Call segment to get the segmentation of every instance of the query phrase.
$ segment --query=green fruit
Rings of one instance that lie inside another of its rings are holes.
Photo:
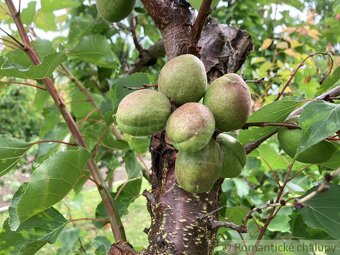
[[[246,84],[240,76],[236,74],[231,73],[223,76],[215,80],[208,88],[204,96],[203,103],[205,105],[211,110],[214,115],[217,129],[224,132],[238,129],[242,127],[246,122],[251,110],[251,98],[249,90]]]
[[[326,161],[331,158],[331,156],[335,153],[336,149],[331,143],[324,141],[320,141],[319,143],[315,144],[304,151],[296,158],[296,160],[304,163],[315,164],[321,163]],[[295,157],[298,146],[299,147],[302,136],[302,129],[290,129],[283,127],[278,129],[278,139],[281,146],[285,153],[289,156],[293,158]],[[288,120],[287,122],[292,123],[298,124],[298,119],[299,118],[295,117]]]
[[[133,9],[135,4],[135,0],[96,0],[96,4],[98,12],[103,19],[108,21],[111,22],[118,22],[125,18],[131,13]]]
[[[233,178],[238,176],[241,174],[242,170],[246,163],[246,154],[244,150],[242,145],[238,142],[238,140],[231,136],[226,134],[221,134],[219,135],[218,135],[216,140],[219,144],[221,148],[223,155],[223,163],[221,175],[222,178]]]
[[[207,107],[199,103],[186,103],[174,111],[170,116],[166,125],[166,132],[168,136],[174,147],[180,151],[182,150],[189,152],[199,151],[208,144],[215,130],[215,123],[214,116]]]
[[[125,132],[130,135],[135,136],[139,136],[152,135],[153,133],[161,131],[165,127],[167,120],[171,113],[171,105],[168,99],[161,93],[157,91],[144,89],[133,92],[125,97],[120,103],[117,110],[116,117],[117,123],[120,128]]]
[[[193,55],[187,54],[176,57],[167,62],[161,70],[158,80],[158,87],[159,91],[166,95],[170,100],[172,102],[177,105],[181,105],[188,102],[198,102],[203,96],[207,86],[207,82],[206,71],[204,66],[200,59]]]
[[[221,172],[222,162],[222,153],[220,148],[218,144],[212,139],[211,139],[207,146],[201,150],[193,153],[181,151],[178,152],[177,155],[175,166],[176,179],[179,186],[183,189],[189,192],[196,193],[208,192],[213,186],[219,177]]]

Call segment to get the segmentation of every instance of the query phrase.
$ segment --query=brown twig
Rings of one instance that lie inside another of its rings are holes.
[[[250,142],[245,145],[244,148],[247,154],[259,147],[262,143],[268,139],[278,131],[274,131],[266,136],[255,141]],[[311,101],[322,100],[327,100],[327,98],[332,97],[336,97],[340,95],[340,86],[338,86],[334,88],[328,91],[327,91],[314,99]],[[299,115],[307,104],[306,104],[293,111],[289,116],[289,117]]]
[[[260,243],[271,221],[277,213],[279,211],[276,211],[277,205],[279,208],[279,210],[282,206],[281,201],[284,190],[289,181],[289,177],[293,167],[295,161],[293,161],[288,168],[288,170],[287,172],[283,183],[279,189],[279,192],[275,201],[275,203],[271,203],[270,207],[272,207],[272,208],[266,221],[265,222],[264,226],[261,228],[260,233],[257,238],[255,245],[255,249],[251,252],[251,255],[253,255],[255,254]]]
[[[249,122],[251,123],[247,123],[241,128],[244,129],[248,129],[248,128],[253,126],[260,127],[276,126],[279,127],[287,127],[289,129],[300,129],[300,126],[296,124],[292,123],[288,123],[274,122]]]
[[[100,135],[99,139],[95,147],[95,149],[92,154],[92,155],[94,158],[99,150],[100,146],[100,145],[102,142],[107,132],[109,127],[107,126],[106,126]]]
[[[60,140],[42,140],[35,142],[29,144],[32,146],[39,144],[46,143],[57,143],[64,144],[70,146],[78,146],[77,144],[65,142]]]
[[[306,57],[298,66],[291,75],[290,77],[284,86],[275,99],[275,101],[279,100],[281,96],[282,96],[284,92],[291,82],[292,80],[295,76],[301,67],[303,67],[306,61],[310,58],[312,58],[317,55],[327,55],[329,59],[331,64],[327,73],[326,74],[327,77],[331,72],[333,67],[333,62],[334,62],[329,52],[325,52],[321,53],[322,52],[316,52],[318,53],[313,53]]]
[[[211,12],[211,8],[212,0],[203,0],[200,7],[197,17],[193,25],[191,33],[191,39],[188,48],[188,53],[195,54],[195,55],[199,53],[199,50],[197,45],[199,40],[201,36],[201,33],[203,29],[205,22],[207,18],[210,14]]]
[[[244,147],[244,149],[246,153],[247,154],[251,153],[254,150],[259,147],[262,143],[268,139],[276,133],[276,131],[272,132],[265,136],[255,141],[247,143]]]
[[[68,223],[80,221],[95,221],[107,223],[111,221],[107,219],[91,218],[78,218],[76,219],[69,219]]]
[[[90,158],[88,162],[88,167],[94,180],[98,183],[98,190],[100,194],[107,212],[109,218],[112,231],[114,235],[116,241],[121,241],[126,242],[126,237],[125,232],[120,218],[116,210],[115,202],[113,200],[110,192],[106,186],[102,176],[93,158]],[[87,147],[85,141],[72,116],[66,108],[64,103],[54,85],[52,79],[48,78],[44,78],[43,81],[46,87],[63,117],[77,144],[85,148]],[[39,56],[32,44],[29,38],[21,20],[20,15],[17,11],[15,6],[12,0],[5,0],[8,8],[15,23],[19,34],[25,46],[25,51],[32,61],[34,65],[39,65],[41,61]]]
[[[23,44],[19,41],[13,36],[0,27],[1,32],[2,31],[9,37],[16,42],[21,49],[25,49],[25,45]]]
[[[4,42],[5,42],[9,43],[14,46],[15,46],[15,50],[17,48],[21,48],[20,44],[19,46],[17,42],[13,41],[3,38],[0,39]],[[7,45],[8,47],[10,46],[8,45]],[[5,43],[4,45],[6,45]]]
[[[133,16],[129,19],[130,27],[130,31],[132,35],[133,40],[135,47],[139,53],[139,54],[143,54],[142,53],[144,50],[140,43],[139,42],[136,32],[136,28],[137,24],[136,17],[133,17]]]
[[[74,76],[64,64],[61,64],[60,67],[62,68],[63,72],[66,76],[67,77],[72,81],[85,96],[92,105],[96,108],[98,108],[97,104],[96,103],[91,94],[85,86]]]
[[[47,89],[39,86],[24,82],[10,81],[0,81],[0,85],[9,85],[14,84],[27,86],[42,90],[47,91]]]
[[[237,225],[231,222],[225,222],[214,220],[212,220],[211,223],[211,227],[214,228],[218,228],[223,227],[232,229],[240,233],[247,233],[248,230],[246,226],[242,225]]]
[[[123,86],[125,88],[131,90],[139,90],[151,88],[157,88],[158,86],[158,84],[145,84],[139,87],[135,87]]]

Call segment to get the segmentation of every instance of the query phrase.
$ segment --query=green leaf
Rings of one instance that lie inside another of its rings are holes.
[[[334,86],[340,79],[340,66],[338,66],[330,76],[323,82],[318,91],[320,94],[325,91],[328,90]]]
[[[38,65],[32,65],[27,68],[15,66],[11,64],[7,64],[7,60],[6,57],[2,57],[3,64],[0,70],[0,75],[25,79],[41,79],[46,78],[51,76],[53,72],[59,65],[61,63],[67,59],[65,53],[53,53],[43,58],[42,63]]]
[[[291,229],[292,236],[293,236],[300,239],[308,239],[308,240],[312,239],[316,239],[320,240],[325,239],[323,240],[328,240],[333,239],[327,233],[319,229],[317,229],[311,228],[304,223],[302,215],[300,213],[296,213],[292,215],[292,220],[290,221]]]
[[[80,228],[73,228],[71,229],[65,229],[60,235],[58,239],[58,245],[59,243],[61,244],[57,246],[61,246],[58,250],[56,254],[59,255],[65,255],[74,254],[76,248],[79,241]]]
[[[323,101],[315,101],[309,103],[303,110],[300,117],[300,125],[302,129],[303,133],[301,138],[300,145],[297,150],[297,155],[310,147],[315,144],[330,136],[336,132],[340,129],[340,105],[330,103]]]
[[[98,66],[103,67],[114,69],[118,65],[119,61],[117,57],[111,49],[111,47],[107,40],[107,38],[101,35],[91,35],[82,37],[78,44],[71,50],[69,51],[68,55],[74,57],[78,58],[80,60],[95,64]]]
[[[286,215],[276,215],[271,221],[268,227],[268,230],[273,231],[286,232],[291,233],[291,231],[289,221],[290,221],[290,217]]]
[[[283,122],[289,115],[293,110],[302,104],[302,102],[294,101],[278,101],[264,106],[254,113],[248,118],[248,123],[257,122]],[[243,144],[253,141],[257,140],[264,137],[277,130],[277,127],[266,127],[262,128],[258,127],[251,127],[247,130],[240,130],[239,140]]]
[[[128,135],[124,135],[124,140],[128,142],[130,148],[138,154],[142,154],[148,151],[150,143],[150,137],[137,137]]]
[[[141,166],[140,165],[136,157],[136,154],[132,151],[128,151],[123,157],[124,159],[126,171],[128,175],[128,179],[132,179],[137,178],[142,176]]]
[[[41,10],[45,12],[48,12],[60,9],[67,8],[72,8],[76,7],[80,5],[80,2],[75,0],[57,0],[59,1],[51,0],[41,0]]]
[[[199,10],[200,6],[201,6],[202,0],[189,0],[189,2],[191,5],[191,6],[197,10]],[[213,0],[212,3],[212,8],[215,8],[219,2],[219,0]]]
[[[32,23],[33,22],[36,11],[36,2],[34,1],[28,3],[26,8],[22,10],[21,14],[20,15],[22,20],[24,24],[28,25]]]
[[[120,217],[124,215],[128,214],[128,208],[131,203],[139,196],[141,188],[142,182],[142,178],[138,178],[138,179],[131,180],[124,183],[117,188],[117,192],[113,193],[112,195],[115,199],[115,203],[117,211]],[[96,218],[107,219],[107,214],[106,210],[102,201],[98,204],[98,205],[96,209]],[[106,225],[108,223],[97,222],[93,222],[93,223],[96,227],[100,228]]]
[[[53,12],[42,12],[40,9],[36,14],[35,18],[35,22],[36,26],[46,32],[53,31],[57,31],[56,18],[56,17]]]
[[[79,150],[65,151],[56,153],[45,161],[35,169],[29,182],[21,186],[14,196],[9,210],[11,230],[16,230],[21,224],[31,217],[52,206],[64,198],[77,182],[81,176],[84,168],[89,158],[89,153],[84,149],[77,149]]]
[[[66,225],[67,221],[55,208],[50,208],[35,215],[26,221],[15,231],[10,230],[9,220],[7,219],[4,224],[3,230],[0,234],[0,255],[16,254],[25,255],[29,255],[33,254],[37,251],[43,246],[47,243],[54,243],[62,230]]]
[[[242,224],[242,221],[246,216],[248,212],[248,209],[244,207],[228,207],[226,208],[226,212],[225,214],[227,219],[232,222],[239,225]]]
[[[92,27],[93,27],[96,22],[97,21],[91,17],[93,16],[87,15],[83,15],[85,16],[75,17],[71,20],[69,33],[68,35],[69,41],[70,43],[77,42],[84,36],[89,35],[90,32]]]
[[[337,169],[340,165],[340,145],[336,144],[335,144],[337,149],[335,153],[332,155],[330,159],[326,161],[321,163],[320,165],[328,168],[332,170]]]
[[[266,170],[272,170],[287,169],[287,168],[289,164],[285,158],[281,155],[278,152],[278,151],[273,148],[268,144],[262,144],[259,148],[260,157],[263,162],[262,164]]]
[[[24,142],[17,140],[13,138],[9,138],[2,136],[0,136],[0,176],[2,176],[8,172],[14,167],[15,167],[18,162],[20,159],[27,151],[31,146],[29,143]]]
[[[232,181],[234,182],[236,189],[237,194],[242,198],[248,195],[250,189],[248,183],[243,179],[237,178],[233,178]]]
[[[300,211],[306,224],[310,227],[324,230],[330,235],[336,239],[340,239],[340,205],[339,201],[340,193],[340,185],[332,184],[327,192],[320,193],[303,204],[305,205]],[[306,195],[314,191],[317,188],[314,188],[308,191]]]

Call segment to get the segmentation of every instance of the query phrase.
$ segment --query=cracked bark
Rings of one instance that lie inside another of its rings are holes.
[[[151,255],[160,254],[187,254],[204,255],[211,254],[215,245],[217,229],[212,226],[211,222],[217,218],[218,214],[216,209],[220,207],[220,196],[222,179],[218,181],[210,192],[195,194],[186,192],[176,185],[175,176],[175,169],[176,151],[168,145],[169,141],[164,132],[152,136],[150,150],[152,157],[152,190],[143,192],[148,201],[148,209],[152,219],[151,226],[147,231],[149,240],[149,247],[142,253]],[[248,54],[252,49],[252,41],[246,32],[218,23],[210,18],[205,25],[198,44],[200,56],[207,70],[208,79],[211,81],[229,72],[235,72],[240,68]],[[188,52],[188,47],[190,42],[191,28],[195,18],[193,9],[177,0],[141,0],[162,34],[166,54],[169,59]]]

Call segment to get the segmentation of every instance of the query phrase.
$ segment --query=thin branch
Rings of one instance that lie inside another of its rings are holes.
[[[11,44],[15,46],[17,47],[15,48],[19,48],[22,49],[21,44],[20,46],[17,42],[9,40],[5,38],[1,37],[1,40],[4,42],[10,43]]]
[[[296,124],[292,123],[288,123],[274,122],[250,122],[252,123],[247,123],[241,128],[244,129],[248,129],[248,128],[253,126],[260,127],[276,126],[279,127],[287,127],[289,129],[300,129],[300,126]]]
[[[113,233],[116,241],[121,241],[126,242],[126,237],[123,225],[119,216],[116,210],[116,206],[113,200],[110,192],[106,186],[103,178],[94,159],[91,157],[87,164],[93,178],[98,184],[97,188],[101,196],[102,200],[107,212],[111,227]],[[63,117],[77,144],[85,148],[87,147],[85,141],[72,116],[68,111],[55,86],[51,78],[44,78],[43,81],[46,87]],[[15,23],[19,34],[25,46],[26,52],[32,61],[34,65],[39,65],[41,62],[40,58],[28,36],[20,17],[12,0],[5,0],[8,8]]]
[[[250,80],[245,80],[246,83],[249,83],[260,84],[264,82],[265,78],[260,78],[262,79]]]
[[[214,220],[212,220],[211,223],[211,227],[214,228],[218,228],[223,227],[232,229],[240,233],[247,233],[248,230],[246,226],[241,225],[237,225],[231,222],[225,222]]]
[[[0,30],[4,32],[4,33],[18,44],[20,48],[25,49],[25,46],[13,36],[0,27]]]
[[[107,219],[91,218],[78,218],[76,219],[69,219],[68,223],[80,221],[96,221],[101,222],[108,223],[111,221]]]
[[[57,143],[64,144],[70,146],[78,146],[77,144],[65,142],[60,140],[39,140],[41,141],[34,142],[30,144],[31,146],[44,143]]]
[[[108,130],[108,126],[106,126],[100,135],[99,139],[95,147],[95,149],[92,154],[92,155],[94,158],[99,150],[100,146],[100,145],[102,142]]]
[[[12,45],[7,43],[2,42],[1,44],[5,46],[14,50],[16,50],[18,47]]]
[[[275,134],[278,131],[273,131],[273,132],[262,138],[261,138],[258,140],[247,143],[244,147],[245,150],[247,154],[259,147],[261,144]],[[340,86],[338,86],[334,88],[328,91],[327,91],[314,99],[311,101],[322,100],[326,100],[330,97],[336,97],[340,95]],[[289,116],[289,117],[299,115],[307,104],[306,104],[293,111]]]
[[[332,173],[334,174],[329,175],[325,175],[324,179],[322,183],[318,185],[318,188],[314,191],[310,193],[302,198],[298,200],[294,203],[296,207],[296,205],[302,205],[303,207],[303,204],[314,197],[318,194],[323,192],[329,189],[329,185],[330,183],[335,177],[340,175],[340,168],[339,168]]]
[[[329,52],[322,52],[324,53],[316,52],[318,53],[313,53],[306,57],[298,66],[291,75],[290,77],[282,89],[277,96],[275,100],[276,101],[280,99],[280,98],[284,93],[284,92],[291,82],[301,67],[303,67],[306,61],[310,58],[312,58],[317,55],[327,55],[329,59],[331,64],[327,73],[326,74],[327,77],[331,72],[333,67],[333,62],[334,62]]]
[[[70,81],[74,82],[74,83],[78,88],[85,96],[92,105],[96,108],[98,108],[98,107],[90,92],[88,90],[82,83],[82,82],[77,79],[69,70],[64,64],[62,64],[60,65],[63,71],[63,72]]]
[[[9,85],[14,84],[27,86],[46,91],[48,90],[46,88],[35,85],[28,83],[24,82],[10,81],[0,81],[0,85]]]
[[[252,142],[247,143],[244,147],[244,149],[247,155],[248,154],[250,153],[257,148],[264,142],[276,133],[278,131],[273,131],[275,132],[272,132],[265,136],[264,137]]]
[[[197,17],[193,25],[191,33],[191,39],[188,48],[188,53],[192,53],[195,54],[199,53],[198,47],[197,45],[199,40],[201,36],[201,33],[203,29],[205,22],[207,18],[210,14],[211,12],[211,8],[212,0],[203,0],[200,7]]]
[[[139,42],[136,32],[136,28],[137,24],[136,17],[133,17],[133,16],[129,19],[130,27],[130,31],[132,35],[133,40],[135,47],[139,53],[139,54],[143,54],[142,53],[144,50],[140,43]]]
[[[327,101],[328,99],[332,97],[336,97],[340,95],[340,86],[338,86],[330,90],[325,92],[314,99],[311,101],[323,100]],[[289,117],[297,115],[299,115],[307,104],[305,104],[292,112],[289,116]]]
[[[21,11],[21,0],[19,0],[18,10],[17,15],[20,15]]]
[[[257,248],[259,245],[270,223],[274,216],[275,215],[279,212],[277,211],[276,210],[276,209],[278,205],[280,209],[282,206],[281,202],[283,193],[286,186],[289,181],[289,177],[295,162],[295,160],[293,160],[293,161],[288,168],[288,170],[287,172],[283,183],[279,189],[279,192],[276,199],[275,203],[271,203],[273,207],[264,225],[261,229],[260,233],[255,244],[255,248],[252,252],[251,255],[254,255],[256,252]]]
[[[157,88],[158,86],[158,84],[145,84],[139,87],[135,87],[123,86],[125,88],[131,90],[139,90],[151,88]]]

